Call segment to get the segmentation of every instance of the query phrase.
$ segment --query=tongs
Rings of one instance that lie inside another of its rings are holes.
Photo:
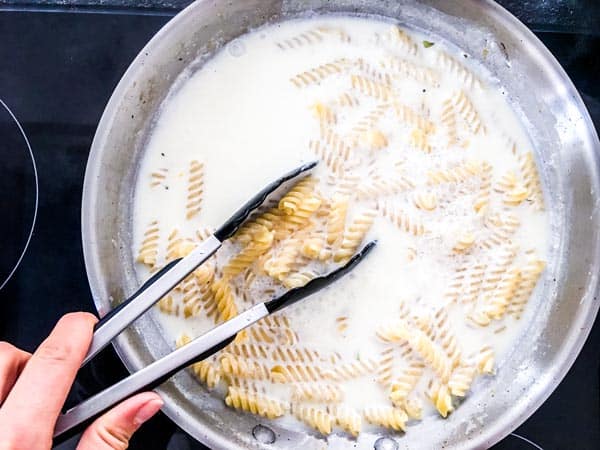
[[[193,363],[200,361],[217,352],[233,341],[237,333],[259,320],[308,296],[329,285],[353,269],[372,249],[377,242],[373,241],[367,244],[344,265],[326,275],[315,278],[303,286],[291,289],[280,296],[256,305],[214,328],[185,345],[70,409],[58,417],[54,432],[54,443],[62,442],[81,431],[95,419],[120,401],[139,392],[152,389],[161,384],[177,372]],[[318,162],[311,162],[297,168],[268,185],[245,204],[212,235],[203,241],[187,256],[170,262],[141,286],[134,294],[104,316],[96,325],[91,345],[83,363],[87,363],[115,337],[217,251],[225,240],[233,236],[246,219],[267,201],[284,193],[301,178],[308,175]]]

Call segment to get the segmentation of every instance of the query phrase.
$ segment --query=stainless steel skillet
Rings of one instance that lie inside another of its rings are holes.
[[[525,420],[545,400],[566,373],[583,344],[599,308],[596,299],[600,251],[598,206],[598,138],[582,101],[564,71],[536,37],[506,11],[490,1],[463,0],[459,2],[437,1],[294,1],[253,0],[233,2],[213,0],[194,3],[160,31],[135,60],[116,89],[98,126],[87,168],[82,209],[84,251],[90,284],[96,305],[102,314],[108,310],[112,299],[124,298],[138,286],[132,266],[131,244],[131,198],[139,159],[159,106],[182,73],[199,66],[214,51],[252,27],[308,13],[361,13],[386,17],[454,43],[485,66],[505,89],[508,99],[528,128],[547,188],[552,225],[553,245],[541,292],[526,318],[528,326],[512,353],[501,364],[496,377],[480,381],[471,397],[447,420],[430,418],[415,426],[403,437],[394,437],[400,448],[483,448],[492,445]],[[260,422],[276,431],[277,441],[270,448],[320,448],[324,442],[311,434],[290,432],[278,425],[226,409],[221,400],[203,391],[187,373],[182,373],[162,389],[166,413],[189,433],[214,448],[263,448],[250,431]],[[171,351],[151,317],[144,317],[116,341],[115,347],[130,370],[136,370]],[[379,436],[361,436],[357,445],[371,448]],[[333,449],[348,445],[348,439],[332,436],[328,442]]]

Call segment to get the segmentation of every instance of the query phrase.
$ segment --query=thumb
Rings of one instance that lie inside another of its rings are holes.
[[[127,449],[130,439],[134,432],[146,421],[156,414],[163,404],[162,400],[156,393],[150,392],[146,392],[135,396],[126,400],[99,418],[89,426],[83,434],[76,450],[123,450]]]

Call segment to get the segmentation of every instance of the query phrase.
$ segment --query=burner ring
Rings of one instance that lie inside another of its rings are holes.
[[[29,246],[33,233],[37,217],[39,197],[39,183],[36,163],[30,143],[26,134],[17,118],[5,102],[0,98],[1,112],[3,108],[8,114],[9,122],[12,120],[18,129],[19,133],[23,139],[29,155],[34,182],[34,196],[33,213],[31,219],[31,224],[27,233],[26,234],[26,238],[21,250],[17,252],[16,262],[9,264],[8,274],[6,275],[0,273],[0,290],[4,287],[14,274],[19,266]]]
[[[525,437],[519,434],[512,432],[514,433],[510,433],[508,437],[513,437],[527,444],[532,447],[536,449],[537,450],[544,450],[540,445]]]

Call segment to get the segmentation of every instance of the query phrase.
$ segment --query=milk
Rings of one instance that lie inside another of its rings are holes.
[[[483,219],[472,211],[476,191],[457,195],[458,185],[431,186],[427,182],[427,173],[470,158],[490,163],[493,183],[509,170],[520,171],[512,150],[531,151],[531,142],[498,88],[481,69],[440,40],[407,30],[414,46],[395,40],[388,23],[364,18],[326,17],[286,22],[256,30],[233,41],[214,56],[202,68],[179,81],[160,110],[141,163],[134,197],[133,254],[137,254],[146,227],[152,220],[159,220],[163,250],[169,233],[176,228],[182,236],[194,239],[199,228],[216,228],[251,195],[288,170],[316,158],[309,143],[319,139],[319,124],[315,116],[314,105],[331,103],[341,92],[362,98],[357,108],[337,108],[336,134],[349,136],[358,121],[383,102],[361,95],[349,84],[347,76],[334,75],[313,86],[298,89],[290,80],[302,72],[334,60],[359,61],[379,70],[385,58],[394,57],[431,69],[440,78],[434,84],[407,77],[394,78],[391,84],[403,104],[434,123],[436,130],[430,138],[431,154],[412,147],[407,139],[411,128],[392,114],[378,120],[376,127],[384,132],[389,143],[384,149],[358,152],[357,165],[346,175],[367,180],[373,171],[386,178],[407,176],[417,185],[415,189],[386,198],[388,202],[410,213],[428,228],[422,237],[403,232],[379,214],[363,243],[376,238],[379,245],[353,272],[327,289],[285,310],[302,345],[325,355],[337,354],[344,362],[376,360],[388,346],[376,338],[375,330],[398,316],[401,301],[416,315],[429,315],[445,305],[445,293],[459,263],[485,253],[478,248],[466,255],[451,252],[452,245],[463,231],[484,232]],[[450,322],[464,355],[474,354],[487,344],[495,350],[497,362],[513,345],[523,323],[509,316],[486,327],[476,327],[465,318],[468,311],[457,304],[449,308]],[[548,215],[525,204],[509,208],[502,204],[501,195],[493,191],[489,208],[504,215],[505,208],[522,223],[511,240],[520,248],[515,264],[524,263],[526,249],[544,260],[548,251]],[[462,90],[469,96],[485,127],[485,134],[461,131],[463,147],[448,152],[440,117],[443,100]],[[377,382],[375,374],[344,383],[345,403],[360,412],[367,405],[389,405],[389,390]],[[187,318],[153,311],[168,339],[173,343],[182,332],[196,337],[214,326],[214,321],[203,316]],[[200,160],[205,166],[202,208],[199,215],[187,221],[185,208],[190,160]],[[474,74],[481,84],[465,83],[464,79],[440,68],[440,53],[449,55]],[[435,210],[425,212],[414,208],[414,192],[434,192],[442,202]],[[336,190],[324,162],[313,171],[326,198]],[[294,37],[321,27],[328,30],[317,43],[295,45]],[[227,242],[217,254],[218,264],[222,266],[241,247]],[[288,401],[288,387],[262,383],[269,396]],[[271,298],[260,293],[270,280],[261,280],[247,296],[255,303]],[[353,201],[349,211],[349,221],[362,210],[373,207],[373,201]],[[432,375],[429,370],[414,393],[423,401],[427,413],[432,410],[422,393]],[[159,186],[151,186],[151,173],[167,168],[166,176]],[[140,283],[150,275],[149,267],[137,264]],[[333,270],[335,263],[317,265],[320,271]],[[336,325],[345,317],[347,328],[341,333]],[[237,299],[238,310],[246,309],[250,303]],[[401,357],[394,369],[396,374],[404,367]],[[270,283],[276,293],[284,291],[280,285]],[[435,45],[426,49],[423,40],[435,41]],[[486,251],[491,260],[499,249]]]

